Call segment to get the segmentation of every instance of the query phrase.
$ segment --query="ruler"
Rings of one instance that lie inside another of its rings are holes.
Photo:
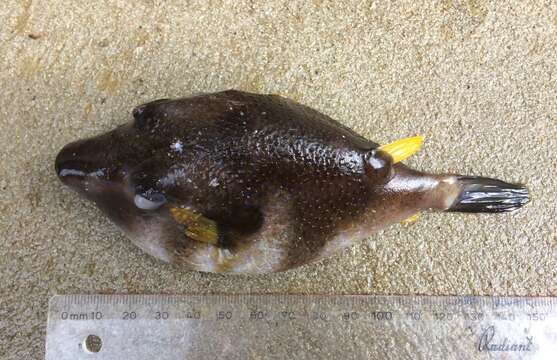
[[[557,298],[505,297],[463,297],[339,295],[71,295],[53,297],[49,305],[46,347],[46,360],[83,359],[307,359],[557,359]]]

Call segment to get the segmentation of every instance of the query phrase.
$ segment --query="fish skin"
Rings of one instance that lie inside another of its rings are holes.
[[[390,155],[378,149],[378,144],[366,139],[320,112],[277,95],[262,95],[230,90],[174,100],[163,99],[139,106],[133,110],[133,121],[104,134],[69,144],[61,150],[56,159],[56,170],[62,182],[93,202],[143,250],[156,257],[197,271],[262,273],[288,270],[330,255],[390,224],[398,222],[421,210],[431,208],[448,209],[460,193],[459,184],[452,175],[431,175],[412,170],[401,163],[394,164]],[[197,241],[187,236],[184,227],[170,215],[172,208],[186,209],[216,222],[219,234],[218,245]],[[147,210],[139,208],[133,200],[138,194],[149,205],[155,197],[167,200],[159,208]]]

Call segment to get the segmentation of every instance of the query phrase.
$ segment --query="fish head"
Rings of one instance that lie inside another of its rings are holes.
[[[55,169],[59,178],[63,183],[79,193],[92,200],[95,194],[103,191],[105,186],[115,186],[124,180],[131,163],[138,161],[138,156],[126,150],[129,142],[125,137],[130,131],[130,126],[121,126],[116,129],[105,134],[72,142],[63,147],[56,157],[55,164]]]
[[[180,228],[169,214],[170,203],[164,194],[150,185],[157,181],[151,166],[159,164],[156,160],[163,152],[167,158],[169,141],[138,126],[138,122],[134,120],[107,133],[70,143],[61,149],[55,160],[55,170],[61,182],[92,202],[118,226],[122,229],[133,242],[148,253],[166,261],[173,261],[175,242],[183,238]],[[160,164],[161,168],[168,164]]]
[[[143,164],[168,153],[169,142],[172,138],[171,134],[176,132],[171,121],[162,119],[168,115],[168,99],[162,99],[136,107],[132,112],[133,120],[106,133],[68,144],[59,153],[55,162],[55,169],[61,181],[89,199],[99,203],[105,193],[117,189],[134,195],[134,182],[129,180],[132,176],[141,177],[136,170]]]
[[[138,174],[137,169],[157,156],[163,145],[160,138],[146,131],[138,126],[137,121],[133,121],[104,134],[73,142],[67,145],[58,153],[55,163],[55,170],[61,182],[73,189],[81,195],[97,204],[102,210],[113,209],[122,209],[129,212],[132,207],[142,210],[153,210],[164,204],[165,200],[163,195],[151,189],[146,189],[142,185],[143,193],[137,194],[137,180],[144,172]]]

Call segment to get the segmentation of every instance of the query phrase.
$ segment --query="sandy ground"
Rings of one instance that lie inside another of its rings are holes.
[[[488,2],[481,0],[425,2],[354,2],[342,5],[326,1],[267,1],[264,6],[247,1],[165,1],[159,0],[72,2],[57,0],[6,0],[0,10],[0,142],[3,148],[0,159],[0,358],[29,359],[43,356],[47,301],[54,294],[87,293],[183,293],[187,292],[264,293],[321,293],[557,295],[557,51],[557,3],[549,1]],[[155,260],[134,247],[97,209],[60,184],[52,168],[57,150],[72,140],[106,131],[129,119],[132,106],[154,99],[230,88],[280,94],[314,107],[381,144],[418,133],[426,137],[425,147],[408,162],[419,169],[490,176],[529,184],[533,201],[519,213],[491,216],[427,213],[413,225],[392,227],[323,262],[278,275],[254,276],[229,276],[189,272]]]

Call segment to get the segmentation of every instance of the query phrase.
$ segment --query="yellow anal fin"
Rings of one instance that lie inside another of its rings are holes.
[[[393,163],[397,163],[403,160],[416,153],[420,148],[423,141],[423,136],[415,136],[412,137],[401,139],[386,145],[380,146],[379,149],[389,154],[393,159]]]
[[[419,219],[420,215],[419,213],[416,213],[401,221],[401,224],[406,225],[413,223]]]
[[[185,235],[197,241],[208,243],[214,245],[218,245],[218,228],[216,222],[203,216],[203,215],[188,209],[176,207],[173,207],[169,209],[172,216],[177,222],[186,226]]]

